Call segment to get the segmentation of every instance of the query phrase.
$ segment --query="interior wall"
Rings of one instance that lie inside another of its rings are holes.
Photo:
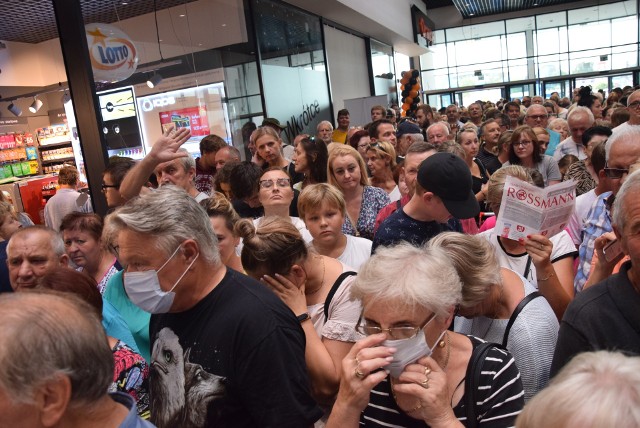
[[[365,41],[361,38],[326,25],[324,26],[325,44],[330,80],[334,114],[344,107],[344,100],[349,99],[371,96],[369,84],[369,71],[367,65]],[[337,117],[332,120],[335,126]]]

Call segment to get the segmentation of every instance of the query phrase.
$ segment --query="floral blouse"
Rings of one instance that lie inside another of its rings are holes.
[[[347,235],[358,236],[371,240],[373,240],[375,221],[379,211],[391,202],[388,194],[383,190],[379,188],[371,186],[365,186],[363,192],[359,217],[357,220],[355,229],[351,219],[347,215],[342,226],[342,232]]]

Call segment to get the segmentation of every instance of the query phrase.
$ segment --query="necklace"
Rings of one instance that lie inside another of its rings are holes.
[[[448,331],[445,332],[446,339],[446,343],[447,351],[444,362],[442,366],[442,370],[445,371],[448,365],[450,357],[451,346],[450,343],[450,337],[448,333]],[[438,346],[441,348],[445,347],[445,344],[444,340],[441,340]]]
[[[320,284],[315,290],[308,292],[307,293],[305,288],[305,295],[308,296],[314,295],[322,289],[324,283],[325,275],[326,271],[325,260],[323,256],[321,256],[323,268],[322,278]]]

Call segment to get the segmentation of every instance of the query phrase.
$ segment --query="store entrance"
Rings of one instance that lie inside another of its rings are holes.
[[[568,97],[571,98],[571,94],[570,91],[571,87],[569,79],[562,79],[564,80],[542,81],[542,89],[545,99],[549,99],[554,92],[558,93],[560,98]]]

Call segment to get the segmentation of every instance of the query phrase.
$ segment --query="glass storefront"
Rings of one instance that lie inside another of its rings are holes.
[[[435,91],[531,80],[538,80],[579,74],[598,73],[638,67],[638,18],[636,1],[629,0],[616,3],[460,27],[434,31],[436,44],[429,49],[433,52],[421,55],[422,75],[425,91]]]

